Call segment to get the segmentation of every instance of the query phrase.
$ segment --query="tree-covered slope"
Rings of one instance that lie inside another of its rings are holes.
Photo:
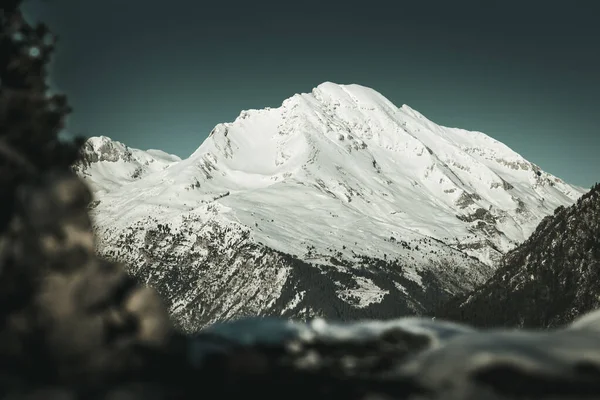
[[[490,280],[470,294],[456,297],[436,311],[437,317],[471,323],[478,326],[553,327],[570,322],[577,316],[600,306],[600,185],[596,184],[591,190],[570,207],[558,207],[553,215],[545,218],[528,240],[505,256],[499,268]]]

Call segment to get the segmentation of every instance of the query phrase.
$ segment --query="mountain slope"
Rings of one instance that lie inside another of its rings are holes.
[[[131,265],[131,272],[163,293],[169,299],[172,315],[190,330],[217,320],[252,314],[304,317],[323,315],[347,319],[361,316],[384,317],[423,312],[434,303],[483,283],[493,273],[495,260],[528,237],[540,220],[559,206],[572,204],[584,191],[544,172],[502,144],[481,133],[438,126],[408,106],[397,107],[374,90],[357,85],[338,85],[326,82],[309,93],[292,96],[280,108],[243,111],[233,123],[218,124],[201,146],[190,157],[134,179],[118,180],[117,184],[103,184],[104,175],[90,173],[105,190],[97,192],[93,215],[100,242],[98,251]]]
[[[453,299],[435,314],[439,317],[467,322],[478,326],[545,327],[554,327],[568,323],[581,314],[600,307],[600,185],[597,184],[575,204],[567,208],[559,207],[552,216],[546,217],[527,241],[506,255],[494,275],[486,284],[469,294]]]

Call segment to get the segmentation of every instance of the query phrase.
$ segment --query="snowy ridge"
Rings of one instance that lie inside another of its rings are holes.
[[[495,260],[529,236],[539,221],[559,206],[572,204],[586,190],[569,185],[537,167],[501,143],[481,133],[439,126],[406,105],[398,108],[376,91],[359,85],[339,85],[327,82],[307,93],[291,96],[278,108],[242,111],[234,122],[217,125],[204,142],[189,158],[180,161],[130,149],[130,160],[119,157],[119,172],[106,174],[92,161],[85,171],[96,186],[97,204],[93,214],[100,238],[99,251],[122,260],[143,273],[146,282],[162,285],[176,306],[190,315],[205,314],[204,323],[243,314],[234,305],[208,315],[206,310],[198,311],[198,299],[214,301],[214,293],[235,304],[241,300],[229,285],[234,274],[260,273],[256,266],[269,259],[281,267],[268,273],[268,281],[246,277],[246,286],[252,288],[243,304],[264,314],[310,316],[322,314],[315,296],[315,279],[331,297],[328,302],[342,301],[331,313],[346,314],[344,303],[358,316],[374,314],[378,306],[386,308],[385,316],[424,311],[433,299],[470,289],[491,275]],[[172,294],[174,283],[166,286],[165,268],[183,268],[192,280],[186,293]],[[140,163],[145,167],[143,175],[136,179],[126,178],[128,172]],[[166,243],[160,245],[147,236],[157,231]],[[202,280],[205,274],[211,274],[212,284]],[[236,264],[235,273],[228,267],[234,259]],[[131,247],[124,251],[125,239]]]
[[[140,178],[149,173],[162,170],[181,160],[178,156],[172,155],[159,150],[150,150],[144,151],[136,149],[132,149],[121,143],[104,136],[88,138],[82,150],[83,161],[74,167],[76,171],[90,186],[92,191],[104,193],[115,189],[127,183]]]

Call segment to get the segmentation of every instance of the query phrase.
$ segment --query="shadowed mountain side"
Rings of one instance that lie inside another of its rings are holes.
[[[544,218],[530,238],[504,257],[499,268],[490,280],[470,293],[454,298],[434,313],[437,317],[464,322],[483,327],[518,327],[537,328],[556,327],[570,322],[578,316],[600,306],[600,185],[596,184],[591,191],[584,195],[573,206],[557,208],[554,215]]]

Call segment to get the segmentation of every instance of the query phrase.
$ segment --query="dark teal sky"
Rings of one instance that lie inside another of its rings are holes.
[[[186,157],[194,151],[217,123],[233,121],[242,109],[276,107],[295,93],[307,92],[324,81],[362,84],[380,92],[397,105],[407,104],[438,124],[481,131],[501,141],[546,170],[570,182],[588,187],[600,179],[600,20],[600,3],[592,1],[493,1],[320,1],[299,1],[99,0],[28,0],[25,9],[28,17],[45,21],[61,37],[52,70],[54,86],[68,95],[74,111],[69,121],[69,131],[91,135],[106,135],[136,148],[157,148]]]

